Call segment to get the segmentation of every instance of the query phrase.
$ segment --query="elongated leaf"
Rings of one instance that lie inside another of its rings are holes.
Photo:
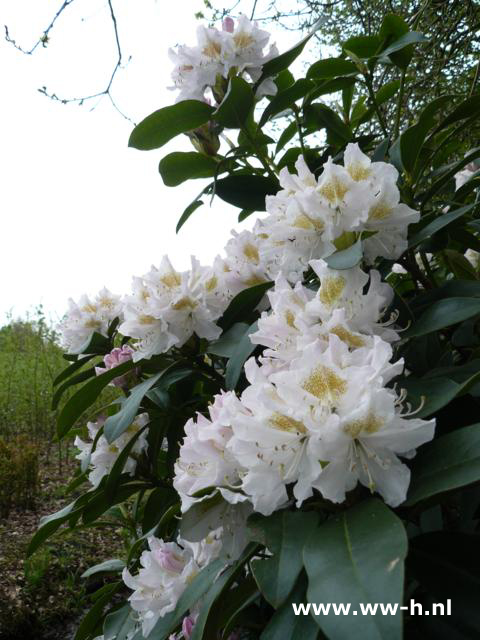
[[[159,166],[159,170],[165,186],[176,186],[190,179],[195,179],[213,177],[216,173],[218,166],[218,162],[210,156],[195,152],[174,152],[161,159]]]
[[[30,557],[43,542],[51,535],[65,522],[71,517],[82,510],[83,506],[78,506],[78,501],[76,500],[57,512],[41,519],[39,527],[31,540],[27,549],[27,557]]]
[[[457,430],[432,441],[420,449],[413,463],[411,481],[407,499],[405,506],[413,505],[431,496],[464,486],[480,480],[480,422]]]
[[[285,69],[287,69],[292,63],[302,52],[306,44],[323,23],[323,19],[320,19],[312,28],[310,32],[296,45],[290,49],[276,57],[268,61],[263,67],[261,76],[256,85],[257,88],[265,78],[276,75]]]
[[[122,570],[125,566],[124,560],[116,559],[110,559],[98,564],[91,567],[82,573],[81,577],[85,578],[89,577],[98,573],[107,572],[117,572]]]
[[[410,45],[415,44],[419,44],[428,42],[428,38],[425,37],[422,33],[413,31],[405,34],[396,40],[377,55],[384,57],[401,50]]]
[[[237,322],[245,320],[257,306],[261,301],[266,292],[273,286],[274,282],[266,282],[248,288],[242,291],[234,297],[225,311],[222,317],[217,323],[225,331]]]
[[[148,116],[133,129],[129,141],[129,146],[140,150],[150,150],[159,148],[178,135],[192,130],[207,122],[214,112],[214,108],[204,102],[193,100],[185,100],[157,111]]]
[[[120,476],[124,468],[130,454],[135,444],[148,425],[147,424],[135,433],[124,448],[122,449],[108,475],[105,487],[105,491],[108,496],[113,496],[118,485]]]
[[[296,640],[316,640],[319,632],[318,627],[313,618],[309,615],[295,615],[292,605],[293,603],[297,605],[305,601],[306,579],[302,576],[298,581],[288,600],[277,610],[260,636],[260,640]]]
[[[246,81],[239,77],[232,77],[229,82],[229,86],[226,95],[217,110],[213,113],[212,118],[221,125],[228,128],[241,128],[243,127],[254,104],[254,95],[251,87]]]
[[[74,373],[95,356],[92,354],[80,358],[67,367],[54,379],[53,384],[54,387],[70,377]]]
[[[281,134],[277,143],[275,152],[277,155],[279,151],[283,149],[286,144],[294,137],[297,132],[297,126],[295,121],[293,121],[285,128]]]
[[[95,368],[90,369],[82,372],[74,376],[69,377],[66,381],[57,388],[52,398],[52,402],[51,407],[53,411],[56,410],[61,399],[66,390],[72,386],[89,379],[90,378],[95,376]]]
[[[265,211],[265,199],[267,195],[275,195],[279,189],[279,183],[272,178],[258,175],[248,175],[235,173],[216,181],[215,193],[226,202],[242,209],[247,209],[253,211]]]
[[[251,564],[255,579],[262,593],[268,602],[276,609],[283,604],[294,586],[303,567],[303,548],[312,531],[316,529],[318,522],[318,514],[312,513],[281,511],[267,517],[256,515],[250,517],[248,524],[252,539],[265,544],[274,555],[266,559],[253,560]]]
[[[418,231],[409,241],[409,247],[412,247],[429,238],[436,233],[464,215],[472,210],[477,205],[473,203],[452,211],[440,214],[431,222]]]
[[[179,219],[176,228],[176,232],[177,234],[188,219],[194,212],[198,208],[204,204],[202,200],[194,200],[191,204],[187,206],[182,215]]]
[[[80,624],[74,637],[74,640],[83,640],[89,636],[94,630],[101,618],[103,610],[107,604],[113,597],[116,592],[122,587],[123,583],[121,581],[106,585],[93,606],[89,611]]]
[[[445,328],[463,321],[480,314],[480,302],[479,298],[457,297],[437,301],[430,306],[411,327],[404,332],[403,337],[421,336]]]
[[[360,263],[363,257],[363,248],[361,239],[359,238],[355,243],[346,249],[336,252],[325,259],[325,260],[330,268],[340,270],[349,269]]]
[[[381,42],[379,36],[375,35],[369,36],[360,35],[362,36],[351,36],[342,46],[347,55],[353,53],[356,58],[363,59],[368,59],[374,56],[378,52]]]
[[[480,94],[471,96],[459,104],[438,126],[435,131],[436,133],[461,120],[469,118],[474,115],[480,115]]]
[[[343,58],[330,58],[328,59],[320,60],[311,65],[307,72],[307,78],[317,78],[321,79],[334,78],[345,76],[356,75],[359,71],[356,65],[352,62]]]
[[[210,343],[207,348],[207,353],[223,357],[230,358],[234,352],[239,342],[244,335],[249,326],[247,323],[236,323],[223,333],[219,339]]]
[[[309,127],[315,126],[321,129],[325,128],[328,134],[332,134],[338,138],[340,142],[347,142],[351,140],[352,136],[350,129],[343,121],[336,112],[327,106],[319,103],[314,103],[305,108],[305,114],[307,121]]]
[[[307,596],[309,602],[320,603],[351,603],[351,612],[347,615],[335,615],[333,610],[326,615],[315,616],[316,621],[328,638],[367,640],[402,640],[402,620],[400,611],[395,615],[354,615],[353,611],[359,612],[361,603],[397,603],[402,601],[404,569],[403,565],[407,550],[407,537],[402,523],[384,503],[372,498],[351,507],[313,531],[304,549],[304,562],[309,581]]]
[[[227,390],[234,390],[240,378],[245,362],[255,349],[257,345],[253,344],[250,339],[250,334],[258,329],[256,320],[253,324],[248,327],[236,346],[231,355],[227,364],[225,375],[225,385]]]
[[[457,173],[473,160],[475,160],[480,157],[480,147],[476,147],[467,153],[463,159],[457,162],[448,170],[431,186],[429,190],[422,194],[422,202],[426,202],[440,190],[449,180],[453,179],[456,174]]]
[[[88,382],[69,399],[63,408],[58,419],[57,427],[57,431],[59,438],[65,436],[85,410],[89,408],[95,401],[103,389],[115,378],[125,373],[135,367],[134,361],[127,361],[105,372]]]
[[[152,488],[152,484],[139,481],[132,481],[118,487],[113,497],[108,496],[104,491],[99,492],[86,504],[82,510],[82,519],[85,524],[91,523],[115,505],[123,502],[133,495],[140,491],[144,491]]]
[[[271,101],[264,111],[262,115],[258,126],[261,127],[271,118],[277,114],[291,107],[298,100],[304,97],[315,86],[312,81],[305,79],[301,79],[297,81],[290,87],[283,91],[278,93]]]
[[[132,614],[132,610],[128,604],[127,604],[119,609],[108,614],[105,619],[103,629],[104,640],[127,640],[128,635],[133,629],[135,625],[135,621]]]

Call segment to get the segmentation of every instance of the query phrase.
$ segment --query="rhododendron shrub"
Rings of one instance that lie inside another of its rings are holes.
[[[341,44],[339,56],[314,62],[303,77],[295,78],[289,69],[312,34],[281,55],[267,33],[245,17],[225,19],[219,28],[198,27],[197,44],[171,50],[176,102],[148,116],[131,132],[130,147],[155,150],[179,134],[188,135],[196,151],[171,153],[159,161],[164,184],[174,187],[189,179],[211,179],[179,218],[178,230],[211,195],[239,208],[239,221],[251,217],[248,229],[234,231],[211,265],[201,265],[194,256],[185,272],[158,255],[148,273],[134,276],[131,291],[121,296],[104,289],[96,296],[73,301],[61,325],[68,366],[57,379],[57,398],[73,384],[76,391],[59,412],[58,435],[63,438],[75,428],[80,468],[70,487],[76,497],[63,510],[43,520],[30,545],[30,553],[61,527],[101,526],[113,517],[128,544],[124,557],[111,559],[85,572],[110,574],[75,638],[178,640],[444,637],[455,626],[458,637],[472,637],[480,622],[470,594],[478,580],[478,547],[480,426],[475,424],[480,384],[478,320],[480,316],[478,149],[462,149],[454,135],[480,114],[480,95],[438,97],[409,124],[401,117],[412,47],[422,47],[427,40],[397,16],[388,15],[379,34],[352,38]],[[353,616],[358,603],[403,603],[408,597],[424,604],[454,599],[450,620],[401,616]],[[311,615],[296,618],[291,605],[305,601],[351,603],[352,613],[343,616]],[[376,65],[398,69],[398,80],[385,86],[371,86]],[[115,387],[119,396],[94,416],[88,410],[107,386]],[[381,103],[395,99],[398,109],[396,130],[386,131]],[[370,89],[369,103],[355,92],[363,85]]]

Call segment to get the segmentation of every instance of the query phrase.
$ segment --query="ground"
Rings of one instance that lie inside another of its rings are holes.
[[[65,496],[65,488],[78,463],[71,458],[60,465],[54,448],[48,457],[46,451],[42,451],[40,469],[40,487],[34,510],[14,509],[0,523],[0,640],[69,640],[73,637],[75,628],[84,611],[89,608],[88,595],[102,585],[104,578],[93,576],[86,580],[79,577],[89,567],[111,557],[122,557],[122,543],[119,531],[112,527],[100,530],[88,529],[76,534],[65,533],[52,539],[27,560],[25,556],[26,547],[42,516],[58,511],[72,500],[72,496]]]

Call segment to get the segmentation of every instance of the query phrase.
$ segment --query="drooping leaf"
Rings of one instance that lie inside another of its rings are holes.
[[[164,157],[160,162],[159,167],[159,171],[165,185],[173,187],[178,185],[189,179],[195,179],[213,177],[216,173],[218,166],[218,162],[212,157],[196,152],[174,152]]]
[[[255,174],[249,175],[235,173],[216,181],[215,194],[228,203],[240,208],[252,211],[265,211],[265,199],[267,195],[272,195],[276,194],[280,187],[278,182],[272,178]]]
[[[253,344],[250,339],[250,335],[258,329],[256,320],[253,324],[248,327],[238,342],[228,361],[225,374],[225,385],[227,390],[233,390],[236,386],[243,370],[245,362],[255,349],[257,345]]]
[[[176,229],[176,233],[178,233],[188,219],[196,210],[198,208],[204,204],[202,200],[195,200],[187,206],[177,223]]]
[[[250,517],[248,524],[252,539],[265,544],[273,555],[265,559],[259,559],[252,561],[251,566],[256,581],[264,597],[275,609],[283,604],[294,586],[303,567],[303,549],[306,541],[318,524],[318,516],[314,513],[279,511],[268,517],[256,515]]]
[[[307,78],[324,79],[345,76],[356,75],[359,71],[355,64],[352,62],[343,58],[329,58],[322,60],[320,60],[311,65],[307,72]]]
[[[233,325],[226,331],[222,334],[220,338],[208,344],[207,353],[223,357],[230,358],[234,352],[239,342],[249,327],[248,323],[239,322]]]
[[[477,205],[474,203],[446,213],[441,213],[428,224],[423,227],[410,238],[409,243],[409,247],[412,247],[429,238],[436,233],[464,215],[472,210]]]
[[[106,585],[105,585],[101,594],[96,600],[93,606],[85,616],[77,629],[74,640],[83,640],[91,635],[94,630],[101,619],[103,610],[107,604],[119,590],[124,583],[120,581]]]
[[[129,605],[127,604],[122,607],[110,613],[105,617],[103,629],[103,640],[126,640],[135,626],[135,620],[132,614],[133,612]]]
[[[318,103],[314,103],[305,108],[305,115],[308,127],[321,128],[325,128],[327,132],[342,144],[351,140],[352,136],[351,130],[343,121],[338,114],[329,107],[323,104]]]
[[[129,141],[129,146],[141,150],[150,150],[159,148],[178,135],[192,130],[207,122],[214,112],[214,108],[204,102],[195,100],[185,100],[156,111],[148,116],[133,129]]]
[[[479,298],[459,297],[440,300],[431,304],[415,323],[403,333],[403,337],[421,336],[445,328],[463,321],[480,314],[480,302]]]
[[[57,426],[57,432],[59,437],[65,436],[75,423],[82,413],[92,405],[105,387],[115,378],[125,373],[135,367],[134,361],[127,361],[113,368],[90,380],[75,393],[65,404],[59,416]]]
[[[402,523],[384,503],[377,499],[371,498],[347,509],[313,531],[304,549],[304,562],[309,582],[307,596],[308,602],[321,603],[351,603],[351,612],[347,615],[335,615],[333,610],[326,615],[315,616],[316,622],[328,638],[356,638],[360,640],[402,640],[402,620],[400,610],[394,615],[382,615],[379,610],[375,615],[354,615],[353,611],[360,610],[360,603],[396,603],[402,601],[403,587],[404,561],[407,551],[407,537]]]
[[[124,560],[116,559],[110,559],[98,564],[91,567],[82,573],[81,577],[85,578],[89,577],[98,573],[109,572],[117,572],[122,570],[125,566]]]
[[[53,384],[54,387],[66,380],[85,364],[95,356],[92,354],[80,358],[67,367],[54,379]]]
[[[436,439],[420,448],[413,462],[411,482],[405,506],[409,506],[437,494],[464,486],[480,480],[480,422],[454,431],[448,434]]]
[[[225,331],[237,322],[241,322],[245,320],[258,305],[267,291],[273,286],[274,282],[264,282],[245,289],[235,296],[232,300],[217,324],[222,327]]]

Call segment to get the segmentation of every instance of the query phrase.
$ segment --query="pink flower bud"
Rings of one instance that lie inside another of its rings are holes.
[[[196,619],[197,616],[189,615],[184,618],[182,624],[182,632],[185,640],[190,640],[193,629],[195,625]]]
[[[181,574],[184,568],[185,564],[182,558],[175,554],[172,550],[166,549],[161,549],[155,552],[155,557],[159,565],[164,569],[172,573]]]
[[[105,367],[95,367],[96,375],[100,375],[111,369],[116,367],[125,362],[131,360],[134,350],[128,345],[124,345],[121,347],[117,347],[104,357],[104,361]],[[124,387],[128,386],[129,374],[114,379],[110,384],[117,387]]]
[[[234,20],[230,17],[225,17],[222,23],[222,30],[230,33],[233,33],[234,29]]]

